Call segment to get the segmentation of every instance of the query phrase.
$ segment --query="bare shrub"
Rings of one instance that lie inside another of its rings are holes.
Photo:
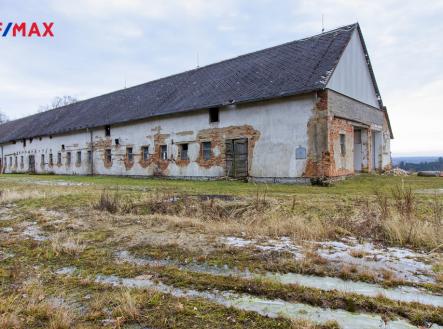
[[[98,202],[93,205],[94,209],[96,209],[102,211],[106,211],[110,213],[116,213],[119,209],[120,198],[119,193],[115,192],[111,195],[108,191],[104,190],[100,195]]]

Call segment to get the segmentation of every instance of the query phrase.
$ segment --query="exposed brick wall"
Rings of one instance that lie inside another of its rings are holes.
[[[330,90],[317,92],[317,100],[312,117],[308,124],[308,158],[304,176],[307,177],[334,177],[352,175],[354,174],[354,133],[356,121],[368,127],[366,129],[362,126],[362,172],[369,172],[373,170],[373,165],[372,158],[373,154],[372,145],[372,133],[371,128],[381,129],[385,133],[388,128],[382,111]],[[340,143],[340,134],[345,134],[346,147],[346,151],[344,155],[341,154]],[[390,143],[385,138],[384,143]]]

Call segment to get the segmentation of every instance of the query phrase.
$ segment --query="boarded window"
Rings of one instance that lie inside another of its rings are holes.
[[[80,158],[82,158],[81,155],[81,151],[78,151],[77,154],[76,162],[77,164],[81,164],[82,159]]]
[[[161,160],[167,160],[168,156],[167,151],[167,145],[161,145],[160,148],[160,156]]]
[[[144,146],[143,148],[142,146],[142,150],[143,156],[142,154],[143,160],[143,161],[147,161],[149,158],[149,146]]]
[[[202,155],[204,160],[206,160],[206,161],[211,159],[211,153],[212,155],[211,148],[211,142],[203,142],[202,145]]]
[[[105,152],[105,160],[107,163],[111,163],[112,161],[112,154],[111,149],[106,149]]]
[[[45,156],[43,153],[41,156],[41,165],[44,166],[45,164]]]
[[[14,161],[15,159],[15,167],[18,167],[18,158],[16,155]]]
[[[51,152],[49,155],[49,165],[52,166],[53,164],[53,155]]]
[[[213,108],[209,109],[209,122],[212,123],[219,122],[219,108]]]
[[[92,151],[89,150],[87,153],[88,158],[87,159],[89,164],[92,163]]]
[[[59,152],[57,155],[57,164],[60,165],[62,164],[62,154]]]
[[[340,147],[341,155],[344,156],[346,155],[346,135],[344,134],[340,134]]]
[[[71,156],[71,152],[67,152],[66,165],[69,166],[71,165],[71,159],[72,161]]]
[[[183,160],[189,160],[188,153],[188,144],[181,144],[180,147],[180,159]]]
[[[133,152],[133,148],[131,147],[127,147],[126,152],[127,159],[129,162],[133,162],[134,158]]]
[[[111,136],[111,129],[110,125],[106,125],[105,128],[105,136],[107,137]]]

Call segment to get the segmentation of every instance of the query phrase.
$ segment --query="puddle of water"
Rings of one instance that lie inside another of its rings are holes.
[[[234,237],[225,237],[227,238],[223,238],[221,242],[224,243],[229,246],[236,247],[244,247],[252,245],[254,245],[258,242],[256,240],[242,239],[244,238]]]
[[[29,226],[27,226],[23,232],[23,235],[30,237],[35,240],[38,241],[44,241],[48,239],[46,236],[44,236],[39,227],[34,223],[33,223]]]
[[[434,295],[423,292],[421,289],[405,286],[389,289],[384,288],[380,285],[362,282],[351,281],[343,280],[339,278],[311,276],[291,273],[283,274],[268,273],[263,277],[285,284],[297,284],[308,287],[315,288],[327,291],[334,290],[351,293],[354,293],[366,296],[374,297],[381,295],[393,300],[407,302],[417,302],[428,305],[443,307],[443,296]]]
[[[350,293],[354,293],[366,296],[373,297],[381,295],[393,300],[407,302],[417,302],[428,305],[443,307],[443,296],[435,295],[427,293],[420,289],[406,286],[402,286],[395,288],[384,288],[380,285],[362,282],[344,280],[339,278],[314,276],[291,273],[282,274],[269,272],[264,275],[236,269],[232,269],[227,266],[215,266],[200,263],[192,262],[188,264],[182,264],[173,260],[156,260],[148,258],[139,258],[132,256],[128,251],[120,251],[116,255],[119,260],[132,263],[138,265],[147,265],[155,267],[168,265],[178,267],[179,269],[208,274],[224,276],[232,276],[250,279],[255,278],[271,280],[285,284],[296,284],[307,287],[320,289],[326,291],[335,290]]]
[[[319,323],[323,323],[327,321],[337,321],[341,328],[346,329],[353,329],[357,328],[374,329],[386,328],[397,329],[407,329],[418,328],[403,320],[390,321],[386,325],[379,315],[352,313],[342,310],[324,309],[303,304],[286,302],[281,300],[272,300],[245,295],[226,292],[212,292],[210,291],[202,292],[194,290],[186,290],[170,286],[147,279],[135,278],[131,279],[127,278],[120,278],[116,276],[110,276],[98,275],[95,281],[99,283],[136,288],[148,288],[177,297],[195,298],[196,297],[203,298],[222,305],[248,311],[253,311],[263,315],[273,317],[282,316],[294,319],[303,319]],[[443,328],[434,324],[433,328]]]
[[[76,270],[78,268],[74,267],[64,267],[55,271],[56,274],[61,275],[69,275],[73,274]]]
[[[370,270],[378,271],[385,269],[392,271],[396,277],[395,278],[417,283],[435,283],[435,279],[432,273],[432,266],[426,263],[432,263],[432,257],[426,254],[413,251],[406,248],[382,248],[375,246],[372,242],[359,243],[354,239],[348,239],[343,242],[337,241],[319,243],[319,248],[317,251],[319,255],[326,259],[337,263],[353,265]],[[352,251],[361,251],[366,255],[361,258],[351,256]]]
[[[6,251],[6,253],[0,250],[0,261],[2,261],[15,256],[15,254],[11,253],[7,253]]]
[[[415,191],[418,193],[429,194],[443,194],[443,189],[421,189],[423,190],[419,190]]]
[[[438,256],[413,251],[406,248],[387,248],[379,247],[370,242],[360,243],[354,238],[348,238],[341,241],[316,242],[312,241],[310,242],[318,247],[317,253],[324,258],[330,261],[332,265],[340,267],[344,264],[357,266],[361,270],[368,270],[379,272],[384,269],[392,271],[395,277],[399,279],[416,283],[435,283],[435,278],[430,264],[435,263]],[[222,237],[219,242],[232,247],[242,248],[251,246],[264,251],[286,251],[292,253],[295,259],[299,260],[303,258],[303,248],[295,244],[287,237],[283,237],[277,240],[269,240],[265,242],[259,242],[253,239],[247,239],[236,237]],[[361,258],[351,256],[352,252],[357,250],[364,252],[365,256]]]

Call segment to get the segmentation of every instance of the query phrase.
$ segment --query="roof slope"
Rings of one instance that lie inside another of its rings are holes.
[[[353,31],[358,28],[358,24],[353,24],[314,36],[248,54],[122,90],[96,97],[73,104],[6,123],[0,126],[0,143],[45,135],[53,135],[70,131],[132,121],[162,115],[207,108],[232,103],[248,102],[304,93],[325,88],[328,79],[350,39]]]

